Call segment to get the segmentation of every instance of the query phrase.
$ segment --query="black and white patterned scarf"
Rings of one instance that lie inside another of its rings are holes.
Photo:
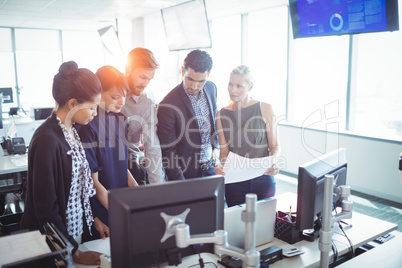
[[[63,132],[65,138],[71,149],[67,154],[72,156],[72,180],[66,213],[68,234],[75,238],[83,233],[83,221],[82,216],[84,211],[89,232],[91,233],[91,228],[93,221],[93,217],[90,202],[90,198],[96,194],[88,162],[87,161],[83,147],[76,129],[72,127],[75,138],[75,140],[72,138],[65,126],[58,117],[56,117]]]

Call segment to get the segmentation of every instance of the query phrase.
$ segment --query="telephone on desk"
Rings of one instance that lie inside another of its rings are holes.
[[[25,142],[23,137],[14,137],[16,138],[8,139],[5,141],[5,145],[7,152],[9,155],[14,154],[25,154],[26,152],[26,147]]]

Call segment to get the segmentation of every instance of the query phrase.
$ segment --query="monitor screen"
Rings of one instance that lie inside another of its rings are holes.
[[[180,253],[182,257],[198,253],[192,246],[184,249],[177,249],[174,237],[173,235],[162,243],[161,240],[165,233],[166,225],[161,215],[162,212],[171,216],[176,216],[190,209],[185,221],[190,226],[190,235],[209,233],[223,229],[224,193],[224,177],[216,175],[208,177],[177,181],[172,181],[156,184],[109,190],[109,219],[111,238],[111,251],[112,267],[156,267],[160,264],[168,262],[175,264]],[[213,243],[201,247],[201,252],[213,252]]]
[[[323,209],[324,187],[324,179],[326,174],[330,174],[334,175],[334,182],[337,186],[346,185],[347,165],[345,153],[345,149],[341,148],[330,153],[326,154],[319,158],[300,166],[298,176],[298,190],[296,218],[296,228],[300,233],[308,236],[311,233],[304,230],[309,229],[315,229],[312,233],[318,234]],[[337,202],[340,197],[335,195],[333,198],[334,205],[337,206]]]
[[[52,113],[55,108],[51,107],[45,107],[43,108],[34,108],[34,119],[37,120],[43,120],[48,118]]]
[[[0,88],[0,95],[1,93],[3,97],[2,99],[2,103],[13,103],[13,91],[11,87],[6,87],[8,88]]]
[[[0,129],[3,129],[3,123],[2,108],[2,97],[0,93]],[[2,149],[1,147],[0,149]]]
[[[398,4],[398,0],[306,0],[289,0],[289,6],[291,17],[294,39],[299,38],[321,36],[337,35],[399,30]]]

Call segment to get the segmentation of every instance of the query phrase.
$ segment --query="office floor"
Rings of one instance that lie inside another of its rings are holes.
[[[402,233],[402,204],[370,195],[358,192],[352,189],[352,193],[350,198],[353,203],[353,211],[380,219],[398,224],[398,231]],[[297,182],[296,178],[290,177],[282,174],[276,175],[276,194],[279,194],[289,192],[297,193]]]

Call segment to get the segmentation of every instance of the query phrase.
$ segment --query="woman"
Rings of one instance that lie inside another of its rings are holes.
[[[54,224],[73,245],[73,260],[79,264],[100,265],[100,253],[90,251],[84,252],[77,250],[84,224],[90,227],[93,223],[101,233],[105,227],[97,217],[94,222],[89,198],[95,194],[95,190],[83,147],[74,125],[76,123],[87,125],[96,115],[96,109],[100,100],[101,85],[95,74],[85,68],[79,68],[75,62],[71,61],[62,64],[54,78],[52,91],[56,104],[56,108],[52,115],[35,131],[29,147],[28,158],[28,180],[25,210],[21,223],[21,229],[42,230],[44,225],[48,222]]]
[[[223,166],[230,152],[248,158],[259,158],[269,156],[277,157],[279,153],[279,146],[276,127],[275,115],[270,104],[252,99],[249,94],[253,87],[252,77],[249,68],[243,64],[233,69],[231,73],[228,88],[231,100],[230,104],[217,113],[217,125],[220,147],[220,164],[216,164],[215,173],[224,175]],[[275,196],[275,181],[273,175],[278,174],[279,169],[274,163],[264,174],[258,177],[243,181],[225,184],[225,196],[228,207],[244,203],[246,193],[256,193],[259,200],[270,197]]]
[[[126,95],[129,89],[124,76],[120,71],[111,66],[102,66],[96,73],[102,85],[101,101],[98,110],[98,114],[90,123],[79,128],[79,134],[85,149],[86,156],[88,160],[96,190],[96,196],[90,200],[95,214],[100,218],[102,222],[108,225],[108,199],[107,190],[112,189],[130,186],[139,186],[128,169],[128,148],[125,137],[126,137],[125,116],[120,113],[125,101]],[[99,234],[93,229],[93,238],[85,237],[84,240],[109,236],[108,232]]]

